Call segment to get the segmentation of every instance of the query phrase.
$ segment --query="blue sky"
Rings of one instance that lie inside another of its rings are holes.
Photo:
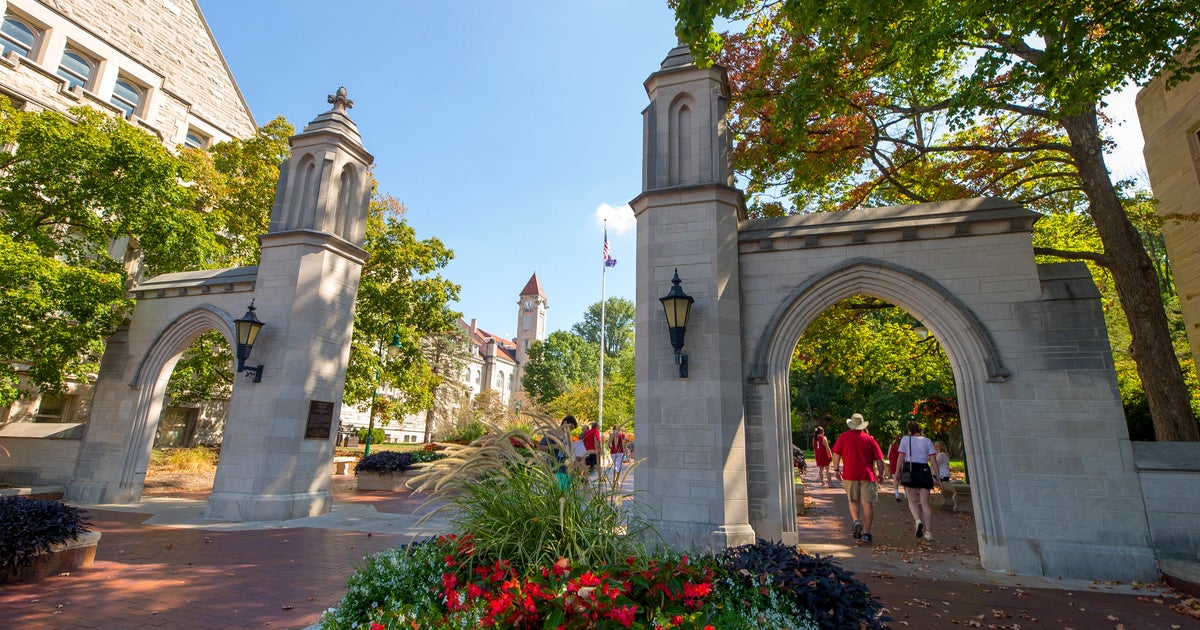
[[[642,83],[675,44],[673,15],[664,0],[556,0],[435,2],[347,0],[337,3],[310,0],[199,0],[200,6],[259,125],[281,114],[299,129],[329,107],[325,97],[344,85],[356,106],[350,111],[374,160],[381,191],[402,200],[419,238],[438,237],[456,253],[443,275],[462,286],[456,309],[491,333],[515,337],[518,293],[535,271],[549,299],[548,330],[569,329],[601,295],[603,217],[608,217],[608,238],[618,265],[606,273],[606,295],[634,299],[634,220],[626,204],[641,192],[641,111],[648,102]],[[1113,98],[1111,114],[1126,122],[1113,130],[1122,149],[1108,161],[1118,176],[1133,176],[1143,169],[1140,136],[1129,93]]]
[[[438,237],[454,250],[455,258],[442,274],[463,287],[456,309],[488,331],[512,338],[517,330],[517,295],[535,271],[550,301],[548,330],[568,329],[601,297],[603,217],[608,215],[608,237],[617,265],[606,274],[606,295],[634,299],[634,221],[626,204],[641,192],[641,111],[648,103],[643,84],[675,44],[673,16],[663,0],[584,0],[519,2],[428,2],[347,0],[337,3],[308,0],[199,0],[199,5],[259,125],[281,114],[299,129],[329,107],[325,97],[344,84],[355,107],[350,111],[374,160],[380,189],[403,202],[419,238]]]

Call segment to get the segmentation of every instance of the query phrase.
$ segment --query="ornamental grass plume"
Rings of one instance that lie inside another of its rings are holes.
[[[625,501],[619,483],[611,483],[602,475],[589,482],[586,466],[570,457],[570,437],[556,426],[540,420],[538,427],[545,439],[536,442],[531,434],[519,428],[503,431],[490,426],[487,434],[466,445],[447,445],[446,458],[432,463],[409,483],[415,490],[433,493],[424,507],[435,507],[424,518],[444,511],[460,533],[472,535],[479,557],[488,560],[507,559],[516,567],[543,567],[565,557],[584,564],[637,555],[644,551],[644,538],[658,535],[633,501]]]

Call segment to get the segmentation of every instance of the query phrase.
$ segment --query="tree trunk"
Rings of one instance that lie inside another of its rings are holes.
[[[1061,122],[1071,142],[1073,158],[1080,174],[1082,187],[1089,201],[1089,212],[1096,226],[1114,283],[1132,334],[1131,350],[1151,411],[1156,439],[1160,441],[1200,441],[1200,434],[1189,404],[1189,398],[1178,359],[1175,354],[1155,269],[1136,230],[1121,205],[1104,162],[1099,126],[1095,106],[1090,106],[1078,115],[1064,116]]]

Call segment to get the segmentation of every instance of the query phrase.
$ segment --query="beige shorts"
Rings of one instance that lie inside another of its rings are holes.
[[[877,482],[871,481],[857,481],[843,480],[843,487],[850,501],[862,502],[873,504],[878,504],[878,486]]]

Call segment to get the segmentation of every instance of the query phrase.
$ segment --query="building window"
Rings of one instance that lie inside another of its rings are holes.
[[[478,385],[480,384],[481,375],[481,371],[476,371],[475,376],[475,384]]]
[[[504,375],[502,371],[498,373],[496,378],[495,385],[496,389],[502,388],[504,384]]]
[[[193,130],[189,130],[184,139],[184,145],[187,147],[197,149],[204,149],[208,140]]]
[[[45,423],[59,423],[64,421],[63,417],[67,406],[67,396],[42,395],[34,422]]]
[[[3,48],[2,54],[6,56],[12,51],[26,58],[32,57],[41,33],[22,21],[10,15],[6,16],[0,30],[0,44]]]
[[[67,89],[72,89],[76,86],[80,86],[84,89],[89,89],[90,82],[95,71],[95,63],[83,55],[71,49],[66,49],[63,54],[62,61],[57,74],[68,81]]]
[[[123,78],[119,78],[116,82],[110,102],[122,110],[125,118],[130,118],[138,114],[139,108],[144,96],[144,90]]]

